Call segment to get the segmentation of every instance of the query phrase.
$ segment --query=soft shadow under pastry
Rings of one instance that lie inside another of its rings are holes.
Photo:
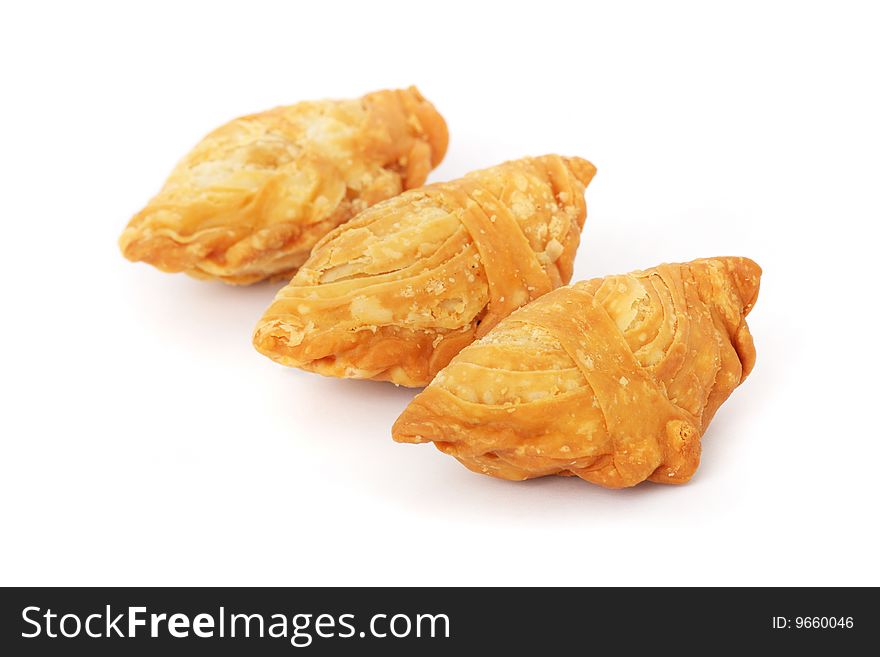
[[[359,99],[304,102],[236,119],[209,134],[176,166],[160,192],[130,222],[118,242],[127,259],[147,262],[162,270],[245,285],[270,277],[290,276],[304,262],[314,244],[329,231],[371,205],[423,184],[430,170],[443,159],[449,135],[443,118],[415,88],[373,92]]]
[[[586,211],[584,192],[596,170],[587,160],[549,155],[512,161],[467,175],[460,179],[416,189],[376,205],[324,237],[288,286],[282,289],[255,329],[255,348],[277,362],[331,376],[385,380],[408,386],[423,386],[462,348],[482,335],[513,310],[569,281]]]
[[[643,271],[581,282],[556,290],[512,314],[480,340],[463,350],[405,410],[392,429],[394,440],[418,444],[433,441],[438,449],[455,457],[473,471],[514,481],[549,475],[572,475],[611,488],[632,486],[647,479],[663,483],[687,482],[699,465],[701,437],[718,408],[751,371],[756,357],[746,318],[757,298],[761,269],[748,258],[724,257],[663,265]]]

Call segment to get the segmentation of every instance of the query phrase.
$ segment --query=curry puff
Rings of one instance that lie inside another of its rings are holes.
[[[218,279],[235,284],[247,284],[271,277],[290,276],[307,258],[312,247],[325,234],[369,206],[424,183],[429,172],[443,159],[449,139],[445,121],[414,87],[404,90],[377,91],[359,99],[304,102],[236,119],[209,134],[177,165],[159,193],[131,220],[120,239],[120,248],[127,259],[146,262],[166,272],[185,272],[198,278]]]
[[[491,168],[470,173],[461,179],[413,190],[376,205],[324,237],[290,283],[281,290],[255,329],[255,348],[277,362],[332,376],[391,381],[404,386],[423,386],[461,350],[517,308],[568,282],[586,213],[584,191],[596,170],[587,160],[549,155],[507,162]]]
[[[757,299],[761,269],[747,258],[725,257],[664,265],[643,271],[580,282],[553,292],[512,314],[484,337],[461,352],[405,410],[393,427],[393,438],[400,442],[421,443],[430,441],[473,471],[505,479],[520,480],[548,475],[572,475],[609,488],[629,487],[646,480],[663,483],[683,483],[691,478],[699,464],[701,437],[718,408],[753,369],[756,351],[745,318]]]

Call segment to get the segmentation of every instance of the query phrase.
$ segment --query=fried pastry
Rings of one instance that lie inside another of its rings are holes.
[[[306,260],[313,245],[329,231],[374,203],[422,185],[431,169],[443,159],[448,141],[447,126],[437,110],[414,88],[373,92],[359,99],[304,102],[236,119],[209,134],[176,166],[160,192],[130,222],[118,242],[127,259],[146,262],[166,272],[186,272],[198,278],[219,279],[229,283],[247,284],[271,277],[289,276]]]
[[[391,381],[404,386],[424,386],[461,349],[482,335],[518,307],[569,281],[586,211],[584,191],[596,171],[592,164],[582,159],[550,155],[507,162],[491,168],[470,173],[461,179],[413,190],[368,209],[321,240],[291,282],[280,291],[254,331],[255,348],[277,362],[332,376]]]
[[[761,269],[747,258],[726,257],[663,265],[643,271],[580,282],[555,291],[513,313],[481,339],[459,353],[409,405],[392,428],[394,440],[419,444],[430,441],[473,471],[515,481],[549,475],[572,475],[609,488],[629,487],[646,480],[680,484],[690,479],[699,464],[701,437],[719,406],[751,371],[755,361],[754,344],[745,319],[757,299]]]

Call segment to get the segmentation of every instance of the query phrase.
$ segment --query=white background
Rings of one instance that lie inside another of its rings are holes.
[[[374,2],[108,3],[6,4],[0,16],[2,239],[0,584],[234,585],[431,584],[813,584],[878,585],[878,321],[877,240],[880,131],[878,18],[870,3],[692,3]],[[205,132],[238,115],[310,98],[343,97],[416,83],[448,120],[452,140],[447,158],[430,179],[443,180],[510,158],[552,152],[588,157],[600,170],[588,191],[589,213],[575,272],[578,279],[704,256],[749,255],[765,268],[761,296],[749,320],[759,352],[755,372],[721,409],[704,439],[703,464],[691,484],[608,491],[573,478],[510,483],[477,476],[428,446],[395,445],[388,430],[414,392],[387,384],[326,379],[275,365],[251,348],[250,331],[279,285],[237,288],[170,275],[123,260],[114,243],[129,217],[158,189],[172,166]]]

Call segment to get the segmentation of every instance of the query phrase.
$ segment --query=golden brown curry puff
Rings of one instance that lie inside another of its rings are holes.
[[[236,119],[207,135],[174,169],[161,191],[132,219],[119,240],[123,255],[133,261],[144,261],[166,272],[185,272],[199,278],[213,278],[240,285],[292,273],[306,260],[312,247],[323,235],[369,206],[424,183],[430,170],[443,159],[449,139],[445,122],[431,104],[413,87],[405,90],[377,91],[359,99],[304,102]]]
[[[747,258],[723,257],[657,267],[643,271],[580,282],[553,292],[515,312],[478,341],[462,351],[406,409],[392,428],[395,441],[417,443],[433,441],[438,449],[453,456],[471,470],[506,479],[519,480],[548,475],[572,475],[611,488],[632,486],[646,479],[663,483],[687,482],[699,465],[701,437],[719,406],[746,377],[755,363],[755,348],[745,318],[757,299],[761,269]]]
[[[289,285],[282,289],[255,329],[255,348],[277,362],[332,376],[390,381],[405,386],[423,386],[463,348],[517,308],[569,281],[586,211],[584,192],[596,169],[583,159],[549,155],[512,161],[467,175],[460,179],[413,190],[372,207],[322,239]]]

